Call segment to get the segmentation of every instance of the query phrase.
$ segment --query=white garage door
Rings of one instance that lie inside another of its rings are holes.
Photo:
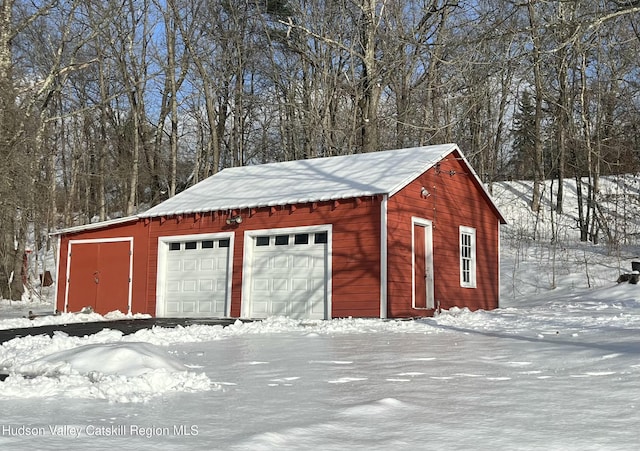
[[[182,241],[171,241],[166,243],[166,267],[164,277],[164,307],[163,316],[174,317],[222,317],[227,316],[227,307],[229,272],[230,238],[213,239],[209,238],[197,239],[190,238]]]
[[[252,242],[246,243],[252,246],[250,275],[248,284],[250,289],[248,315],[253,318],[262,318],[279,315],[302,319],[326,319],[328,310],[327,276],[328,272],[328,231],[318,232],[304,232],[256,235],[251,236]]]

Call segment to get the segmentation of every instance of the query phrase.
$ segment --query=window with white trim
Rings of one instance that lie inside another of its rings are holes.
[[[462,287],[472,288],[476,288],[476,230],[473,228],[464,226],[460,226],[460,282]]]

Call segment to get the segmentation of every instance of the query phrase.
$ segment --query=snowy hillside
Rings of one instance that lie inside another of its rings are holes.
[[[531,201],[532,181],[499,182],[493,185],[493,196],[509,224],[502,227],[501,234],[501,287],[502,305],[533,301],[542,294],[550,290],[556,295],[580,288],[594,288],[611,286],[621,273],[631,272],[631,261],[640,260],[640,198],[640,179],[632,175],[602,178],[600,200],[603,219],[615,241],[609,243],[602,231],[600,245],[580,242],[576,182],[570,178],[564,182],[564,207],[562,216],[552,211],[557,193],[557,182],[547,181],[543,189],[543,207],[538,215],[529,208]]]
[[[558,242],[578,241],[580,237],[578,226],[578,192],[575,179],[565,179],[563,186],[563,215],[554,214],[558,190],[557,181],[547,181],[542,186],[542,208],[538,215],[529,209],[532,199],[533,181],[509,181],[493,183],[491,194],[510,224],[503,229],[506,239],[515,240],[527,235],[548,243],[552,240],[555,229]],[[600,178],[600,193],[597,197],[604,226],[608,228],[612,236],[618,244],[627,245],[640,244],[640,217],[638,213],[640,206],[640,177],[632,174],[604,177]],[[583,198],[587,192],[587,180],[583,178],[582,185]],[[605,230],[600,230],[600,236],[606,238]]]
[[[565,215],[556,222],[559,240],[551,244],[551,217],[538,222],[528,208],[528,188],[521,182],[495,184],[493,193],[510,224],[502,229],[502,306],[499,310],[472,312],[455,308],[434,318],[415,321],[348,319],[312,322],[273,318],[258,323],[145,330],[126,336],[110,329],[85,338],[63,335],[16,338],[0,346],[0,366],[11,374],[0,386],[0,398],[6,407],[0,426],[0,446],[9,449],[117,449],[130,450],[167,448],[181,450],[454,450],[463,449],[486,450],[636,450],[640,417],[640,286],[614,282],[640,255],[635,238],[616,246],[604,244],[596,246],[579,242],[570,187],[566,191]],[[8,318],[0,323],[11,327],[31,321],[21,318],[25,311],[50,309],[50,304],[4,304],[0,308]],[[630,233],[636,233],[637,216],[611,216]],[[628,179],[628,199],[637,198],[637,182]],[[605,207],[611,213],[622,207],[613,202]],[[534,225],[539,236],[531,240]],[[50,320],[38,318],[38,325]]]

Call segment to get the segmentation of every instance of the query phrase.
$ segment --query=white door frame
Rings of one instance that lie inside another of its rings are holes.
[[[132,313],[132,295],[133,273],[133,236],[128,237],[106,238],[70,240],[69,239],[67,247],[67,255],[66,278],[64,304],[64,312],[68,312],[68,305],[69,285],[71,264],[72,252],[72,244],[94,244],[120,242],[129,242],[129,275],[128,298],[128,313]]]
[[[252,268],[254,244],[254,240],[257,236],[325,232],[327,232],[327,238],[325,258],[325,319],[331,319],[332,305],[332,224],[325,224],[324,225],[281,228],[275,228],[255,230],[249,230],[244,232],[244,249],[242,279],[241,312],[241,317],[250,318],[252,293],[251,290],[251,282],[253,273]]]
[[[233,268],[234,232],[221,232],[217,233],[207,233],[182,235],[162,236],[158,237],[158,253],[156,283],[156,317],[162,317],[165,313],[165,295],[166,265],[168,256],[169,244],[174,242],[193,241],[211,240],[230,239],[229,243],[227,265],[227,286],[225,300],[225,316],[230,318],[231,304],[231,295]]]
[[[433,257],[433,225],[432,221],[423,218],[415,217],[411,217],[411,224],[412,250],[412,308],[416,310],[431,310],[435,308],[434,295],[434,280]],[[416,244],[415,233],[416,225],[424,228],[425,234],[424,240],[425,246],[424,252],[425,256],[425,261],[426,279],[425,283],[426,287],[426,307],[417,307],[416,304],[416,250],[415,248]]]

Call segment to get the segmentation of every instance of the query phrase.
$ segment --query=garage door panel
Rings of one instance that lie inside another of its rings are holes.
[[[312,267],[315,268],[319,269],[324,270],[325,264],[325,259],[321,257],[317,256],[316,256],[312,258]]]
[[[192,238],[188,241],[176,241],[167,244],[168,248],[165,265],[166,271],[164,286],[165,297],[164,302],[166,315],[178,317],[221,317],[227,314],[228,285],[229,276],[228,272],[229,252],[228,237],[226,246],[220,246],[221,239],[213,239],[205,237],[199,240]]]
[[[293,258],[293,265],[291,265],[295,268],[309,268],[310,266],[310,257],[305,255],[294,255]]]
[[[226,303],[225,299],[224,298],[220,298],[214,300],[212,308],[212,313],[222,311],[224,311]]]
[[[324,301],[325,300],[322,299],[318,300],[314,301],[316,302],[311,302],[311,313],[314,315],[324,315],[325,313],[325,308]]]
[[[289,291],[288,284],[288,279],[273,279],[273,291],[282,291],[287,292]]]
[[[165,309],[167,313],[171,315],[174,314],[178,313],[180,310],[180,304],[176,302],[173,302],[169,301],[165,303]]]
[[[268,255],[260,255],[255,257],[252,267],[259,272],[265,271],[269,269],[270,265],[270,259],[269,259]]]
[[[272,266],[275,270],[280,269],[289,268],[289,256],[283,255],[278,255],[280,256],[276,256],[272,257],[271,264],[271,268]]]
[[[70,245],[70,258],[67,277],[68,281],[67,306],[67,311],[78,311],[87,306],[95,307],[97,292],[97,286],[95,283],[95,273],[97,270],[99,250],[100,243],[89,243],[75,244]]]
[[[180,293],[181,289],[181,282],[179,281],[168,281],[166,285],[166,291],[169,293]]]
[[[195,307],[196,303],[192,301],[183,301],[182,304],[182,312],[185,313],[192,313],[196,312],[196,308]]]
[[[293,279],[292,282],[292,291],[305,291],[305,293],[308,289],[308,280],[304,279]]]
[[[269,305],[267,302],[263,301],[254,300],[252,303],[252,310],[255,314],[260,315],[267,315],[269,312]]]
[[[290,303],[286,301],[276,301],[272,302],[272,313],[275,315],[286,315],[290,312],[288,312],[288,307]]]
[[[188,293],[197,291],[196,289],[197,285],[197,281],[195,280],[184,280],[182,284],[182,291]]]
[[[198,312],[201,313],[205,313],[209,314],[213,313],[214,309],[213,308],[214,303],[211,301],[203,301],[198,303]]]
[[[270,283],[269,279],[255,278],[252,281],[252,288],[253,292],[264,292],[268,293],[270,290]]]
[[[129,313],[130,297],[130,287],[132,276],[131,257],[133,238],[121,238],[123,239],[101,241],[91,240],[70,240],[69,245],[69,256],[67,272],[68,286],[65,302],[67,311],[73,312],[78,311],[86,307],[91,307],[96,312],[102,314],[117,310],[125,313]]]
[[[199,292],[213,292],[214,290],[214,281],[212,280],[200,280],[199,283]]]
[[[200,261],[200,270],[203,271],[207,271],[215,269],[215,260],[212,258],[202,258]],[[219,266],[217,267],[225,267],[223,266],[217,265]],[[226,265],[226,258],[224,264]]]
[[[298,233],[286,235],[280,234],[267,236],[253,236],[251,260],[244,263],[250,267],[248,287],[250,287],[248,312],[251,317],[261,318],[274,315],[284,315],[296,318],[325,319],[326,315],[327,289],[327,264],[328,254],[326,241],[315,243],[313,234]]]
[[[298,302],[294,302],[289,304],[290,308],[289,315],[295,317],[303,317],[307,316],[306,305],[306,303]]]

